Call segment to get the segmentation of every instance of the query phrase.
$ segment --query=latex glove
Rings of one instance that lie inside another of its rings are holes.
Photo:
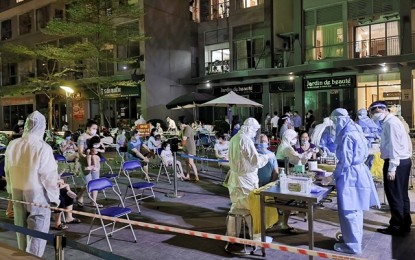
[[[395,180],[396,172],[394,171],[388,171],[388,177],[387,175],[388,179],[388,180],[393,181]]]

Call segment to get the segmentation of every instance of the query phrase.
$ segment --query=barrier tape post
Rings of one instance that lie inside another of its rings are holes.
[[[172,198],[180,198],[185,194],[180,193],[180,194],[178,193],[177,176],[177,166],[176,164],[177,160],[176,156],[177,152],[174,152],[173,163],[174,171],[173,176],[174,174],[173,179],[174,191],[171,193],[166,194],[167,197]]]
[[[54,239],[55,256],[55,260],[64,260],[64,248],[66,245],[66,237],[62,235],[56,235]]]

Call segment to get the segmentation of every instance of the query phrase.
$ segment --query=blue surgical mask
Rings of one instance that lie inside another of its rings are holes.
[[[257,145],[258,149],[264,150],[268,149],[269,146],[268,143],[261,143]]]
[[[68,141],[72,140],[71,139],[71,136],[67,136],[66,139]]]

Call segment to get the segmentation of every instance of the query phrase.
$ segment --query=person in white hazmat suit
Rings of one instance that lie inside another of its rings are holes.
[[[250,210],[248,201],[249,193],[258,187],[258,169],[261,168],[267,164],[270,157],[275,157],[272,153],[264,155],[258,153],[253,140],[256,136],[257,131],[260,129],[260,125],[256,119],[252,118],[247,118],[238,133],[230,140],[228,154],[229,158],[230,174],[228,183],[228,187],[232,204],[231,206],[230,213],[233,213]],[[227,236],[239,236],[240,227],[240,223],[235,223],[235,218],[230,216],[229,215],[227,226]],[[259,240],[261,236],[258,234],[252,234],[251,225],[251,219],[245,219],[250,230],[249,231],[250,237]],[[235,252],[236,247],[228,243],[224,249],[231,252]]]
[[[339,222],[342,234],[343,241],[334,245],[334,250],[345,253],[354,254],[360,254],[362,250],[363,224],[363,210],[369,210],[370,206],[380,206],[378,197],[371,173],[365,162],[368,155],[368,148],[361,129],[349,116],[347,110],[341,108],[337,108],[330,114],[336,131],[336,136],[335,140],[336,146],[336,157],[339,159],[333,174],[336,184]]]
[[[45,117],[36,110],[26,120],[22,137],[14,140],[9,143],[5,153],[5,170],[7,181],[7,190],[14,200],[37,203],[43,205],[50,205],[55,206],[59,205],[58,175],[57,164],[54,158],[52,148],[42,139],[45,131],[46,125]],[[51,210],[49,209],[18,203],[14,203],[14,221],[15,225],[24,227],[46,233],[49,233]],[[17,240],[19,249],[35,255],[42,258],[47,241],[17,233]]]

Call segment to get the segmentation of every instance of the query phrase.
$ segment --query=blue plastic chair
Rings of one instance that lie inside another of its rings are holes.
[[[120,194],[115,190],[113,185],[111,181],[106,178],[101,178],[89,181],[87,185],[87,189],[88,195],[91,200],[96,206],[96,214],[100,216],[104,216],[116,218],[124,217],[125,216],[128,221],[129,219],[128,214],[132,212],[131,208],[126,208]],[[103,191],[109,188],[111,188],[118,197],[122,206],[123,207],[112,207],[104,208],[100,209],[96,201],[93,200],[92,195],[92,191]],[[103,219],[100,218],[101,226],[97,228],[92,229],[95,218],[95,216],[91,222],[90,230],[88,236],[87,244],[89,244],[91,233],[101,229],[103,229],[105,236],[111,252],[112,252],[111,242],[110,244],[109,237],[114,233],[118,231],[129,227],[130,228],[134,238],[134,242],[138,242],[137,241],[132,225],[130,224],[125,225],[119,228],[115,229],[115,225],[117,221],[110,221],[109,223],[105,224]],[[112,228],[110,232],[107,231],[106,227],[112,225]]]
[[[71,163],[72,162],[68,162],[64,156],[60,154],[54,154],[54,157],[59,166],[59,164],[63,164],[64,168],[62,172],[60,172],[60,178],[65,179],[71,179],[73,184],[76,185],[75,180],[74,178],[75,174],[69,171],[65,171],[69,168],[66,167],[69,167],[69,163]]]
[[[122,167],[124,175],[126,176],[128,180],[128,184],[124,195],[124,201],[127,199],[132,198],[134,199],[138,210],[138,213],[141,213],[141,211],[138,203],[147,198],[155,197],[154,190],[153,192],[154,183],[150,182],[150,180],[148,176],[144,171],[140,161],[136,160],[132,160],[134,161],[127,161],[123,163]],[[140,170],[145,174],[146,178],[145,176],[146,181],[136,182],[133,183],[130,177],[130,173],[138,170]],[[146,190],[150,190],[151,194],[146,196],[143,195]],[[132,195],[127,197],[127,194],[129,189],[133,190],[132,191]],[[141,190],[141,194],[137,194],[134,190]]]

